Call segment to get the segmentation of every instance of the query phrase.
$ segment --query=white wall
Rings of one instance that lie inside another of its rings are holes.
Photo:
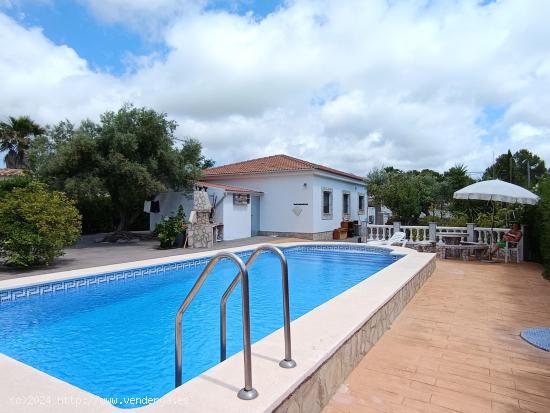
[[[229,240],[251,237],[251,205],[233,205],[233,196],[230,192],[224,196],[224,191],[216,188],[208,188],[208,192],[211,203],[215,207],[214,200],[219,203],[214,212],[214,220],[215,222],[224,224],[224,240]],[[158,194],[156,198],[160,203],[160,213],[150,213],[150,230],[153,231],[158,223],[165,217],[174,216],[177,212],[178,207],[182,204],[187,220],[193,207],[193,198],[192,193],[188,194],[181,192],[166,192]]]
[[[188,194],[181,192],[165,192],[157,195],[155,199],[160,202],[160,213],[149,213],[150,221],[150,231],[153,231],[158,223],[165,217],[174,216],[177,212],[178,207],[182,204],[187,219],[189,218],[189,214],[192,208],[193,202],[192,193]]]
[[[208,182],[218,182],[264,192],[260,199],[260,231],[313,233],[313,196],[313,176],[311,172],[306,173],[282,174],[259,177],[226,178],[215,180],[208,177]],[[296,206],[302,210],[300,214],[296,215],[293,210]],[[306,205],[293,205],[297,203]]]
[[[314,224],[314,232],[320,232],[331,231],[340,227],[340,224],[343,219],[343,191],[350,191],[350,221],[358,220],[362,221],[366,219],[367,205],[367,190],[365,184],[355,183],[346,181],[330,176],[322,174],[316,174],[314,178],[313,196],[314,214],[313,212]],[[326,187],[332,189],[333,202],[332,219],[324,219],[322,212],[322,189]],[[359,193],[365,194],[364,214],[358,215],[358,204]]]
[[[247,238],[251,236],[251,207],[250,203],[246,205],[233,205],[233,194],[228,193],[223,200],[222,205],[222,217],[221,221],[224,225],[223,233],[224,235],[224,240],[230,240],[243,238]]]
[[[180,205],[183,206],[186,219],[188,221],[193,205],[193,196],[192,192],[187,193],[181,192],[166,192],[158,194],[154,199],[160,201],[160,213],[150,213],[150,231],[153,231],[158,223],[165,217],[175,216]],[[219,189],[212,188],[208,188],[208,192],[210,200],[213,205],[214,197],[216,197],[218,201],[222,198],[224,191]],[[217,221],[221,222],[221,211],[220,214],[220,219]],[[215,209],[215,218],[217,213]]]

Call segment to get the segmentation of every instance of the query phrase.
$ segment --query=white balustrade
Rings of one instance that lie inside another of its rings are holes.
[[[389,239],[393,234],[393,225],[367,225],[367,240],[371,241],[376,240],[376,241]]]
[[[460,238],[460,241],[468,241],[471,234],[470,240],[480,243],[490,244],[493,237],[493,242],[503,241],[503,236],[510,230],[503,228],[497,228],[473,227],[473,233],[469,234],[467,227],[445,226],[436,226],[435,241],[442,242],[445,237],[453,237]],[[396,226],[392,225],[371,225],[365,223],[366,227],[363,231],[368,241],[375,240],[377,241],[389,239],[393,234]],[[398,228],[406,233],[406,238],[409,243],[415,243],[421,241],[430,240],[429,226],[403,226],[397,225]]]
[[[429,226],[401,226],[401,230],[406,233],[406,238],[409,243],[413,243],[421,241],[429,240]]]
[[[503,241],[503,236],[510,230],[501,228],[493,228],[493,229],[485,227],[474,227],[474,232],[477,236],[478,242],[487,244],[491,244],[492,240],[494,243]]]

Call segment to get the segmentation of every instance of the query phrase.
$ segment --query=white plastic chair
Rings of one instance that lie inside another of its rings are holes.
[[[405,232],[398,231],[393,234],[388,240],[382,240],[370,241],[365,244],[368,246],[390,246],[394,244],[399,244],[403,247],[406,245],[407,241]]]
[[[512,260],[511,259],[511,253],[515,253],[516,259],[516,263],[519,263],[519,252],[518,245],[519,247],[519,242],[506,242],[506,246],[504,250],[504,253],[505,263],[507,263]]]

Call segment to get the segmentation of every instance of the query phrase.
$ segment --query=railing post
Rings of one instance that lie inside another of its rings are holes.
[[[398,221],[393,223],[393,234],[389,234],[390,238],[394,233],[402,231],[401,230],[401,223]]]
[[[437,223],[435,222],[429,222],[429,240],[435,242],[436,240],[437,227]]]
[[[475,227],[475,223],[467,223],[467,235],[468,233],[467,241],[470,242],[474,242],[475,236],[474,231]]]
[[[368,220],[366,220],[361,222],[361,239],[362,243],[364,243],[368,242]]]

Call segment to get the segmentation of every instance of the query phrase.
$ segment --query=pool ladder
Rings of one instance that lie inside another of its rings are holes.
[[[291,352],[290,312],[289,307],[288,265],[286,258],[280,249],[272,245],[264,244],[255,249],[245,264],[238,256],[233,253],[223,251],[214,255],[200,275],[178,310],[175,325],[175,383],[178,388],[182,383],[182,323],[183,315],[210,273],[219,261],[225,258],[234,262],[239,270],[229,286],[222,296],[220,303],[220,361],[224,361],[226,357],[226,303],[237,285],[241,283],[243,346],[245,386],[238,393],[238,397],[244,400],[252,400],[258,396],[257,390],[253,388],[252,381],[251,352],[250,325],[249,296],[248,269],[254,262],[258,255],[264,251],[272,251],[279,259],[281,264],[283,295],[285,358],[278,364],[283,368],[292,368],[296,366],[296,362],[292,359]]]

